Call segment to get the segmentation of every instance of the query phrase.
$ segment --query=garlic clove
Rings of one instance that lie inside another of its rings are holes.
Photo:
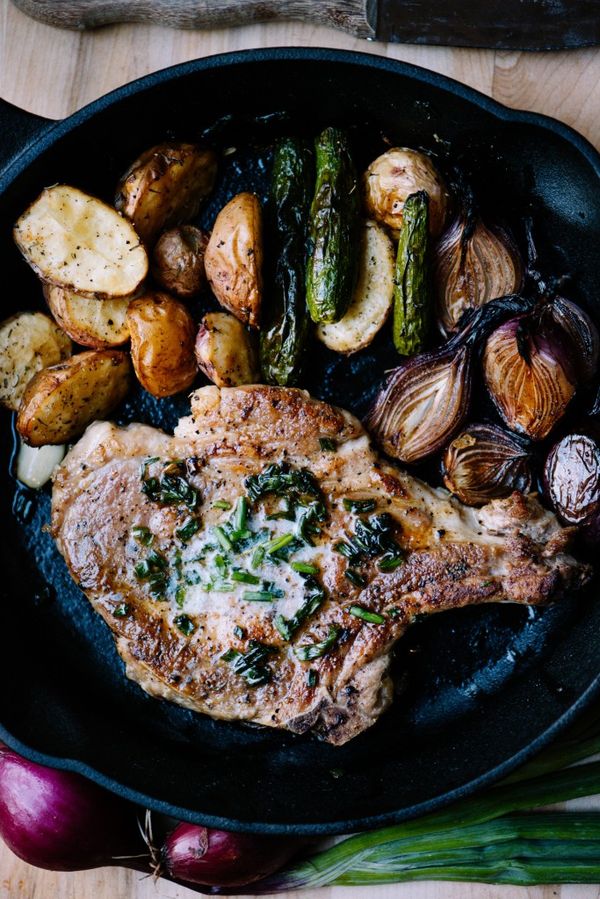
[[[18,480],[33,489],[39,489],[50,480],[55,469],[63,459],[66,451],[65,445],[46,445],[38,447],[30,446],[22,442],[20,446],[17,458],[16,475]]]

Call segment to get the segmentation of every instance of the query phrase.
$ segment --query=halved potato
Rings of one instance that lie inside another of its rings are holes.
[[[72,291],[52,285],[44,285],[43,292],[51,312],[57,322],[65,333],[78,344],[96,349],[103,349],[123,345],[129,338],[129,329],[126,317],[130,299],[121,299],[100,301],[81,296]]]
[[[119,183],[115,203],[116,208],[131,220],[138,234],[148,246],[152,245],[160,232],[166,228],[188,221],[196,215],[202,201],[212,190],[217,170],[217,159],[214,152],[189,143],[165,142],[149,149],[132,164]]]
[[[213,383],[220,387],[232,387],[259,382],[259,374],[256,349],[251,336],[240,321],[227,312],[212,312],[205,315],[202,320],[195,344],[196,359],[200,368]]]
[[[204,256],[209,237],[204,232],[192,225],[183,225],[164,232],[157,242],[152,255],[152,273],[157,282],[166,290],[183,299],[191,298],[197,295],[206,283],[204,264]]]
[[[75,291],[84,296],[100,299],[126,297],[134,292],[147,275],[148,261],[146,252],[130,222],[102,201],[68,185],[56,185],[45,189],[18,220],[13,231],[15,241],[27,261],[44,281]]]
[[[447,188],[431,157],[420,151],[403,147],[395,147],[382,154],[369,165],[363,177],[364,200],[367,214],[374,219],[388,226],[392,231],[394,238],[398,239],[402,223],[404,204],[408,196],[418,191],[425,190],[429,199],[429,231],[432,236],[439,236],[443,230],[447,218],[450,199]]]
[[[79,436],[92,421],[104,418],[123,400],[128,391],[131,381],[131,367],[128,353],[116,350],[86,351],[72,357],[65,362],[42,370],[31,379],[24,393],[17,417],[17,430],[25,442],[31,446],[66,443]]]
[[[262,265],[263,259],[262,214],[258,198],[252,193],[239,193],[220,212],[215,221],[210,239],[206,249],[204,260],[206,274],[212,290],[219,303],[244,323],[256,328],[259,324],[262,295]]]
[[[59,363],[70,356],[72,351],[71,341],[67,336],[50,317],[40,312],[23,312],[15,315],[0,324],[0,403],[15,411],[18,409],[27,384],[34,375],[45,367]]]
[[[367,346],[374,338],[385,322],[392,307],[393,298],[395,261],[393,244],[386,231],[382,226],[372,221],[365,221],[361,236],[359,270],[357,282],[349,308],[343,317],[335,323],[319,325],[316,330],[317,337],[329,348],[340,353],[351,354]]]
[[[129,306],[127,317],[131,338],[131,352],[134,368],[139,381],[146,390],[155,396],[162,397],[173,395],[190,387],[197,374],[197,367],[194,351],[196,326],[190,314],[184,305],[167,294],[155,292],[133,300]]]

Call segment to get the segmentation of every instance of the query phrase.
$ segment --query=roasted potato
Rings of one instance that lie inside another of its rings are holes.
[[[131,337],[131,352],[134,368],[139,381],[148,392],[158,397],[166,397],[189,388],[196,377],[197,367],[194,351],[196,327],[191,315],[183,304],[167,294],[154,292],[131,301],[127,314],[127,319]]]
[[[402,222],[402,214],[404,203],[408,196],[421,190],[425,190],[429,198],[429,230],[432,236],[439,236],[445,225],[449,203],[449,196],[442,178],[430,157],[423,153],[409,148],[393,148],[374,160],[365,172],[363,183],[365,204],[368,216],[388,226],[397,240]]]
[[[206,282],[204,266],[204,256],[209,237],[198,228],[190,225],[184,225],[164,232],[159,239],[154,249],[152,260],[152,272],[156,280],[164,289],[177,296],[184,299],[193,297],[199,293]]]
[[[79,436],[92,421],[106,417],[125,397],[131,382],[131,368],[129,354],[116,350],[101,350],[81,352],[62,363],[42,370],[31,379],[25,391],[17,416],[17,430],[25,442],[31,446],[67,443]]]
[[[198,212],[201,202],[212,190],[217,170],[217,159],[214,152],[189,143],[167,142],[150,148],[133,163],[118,184],[115,205],[133,224],[140,238],[151,247],[162,230],[192,219]]]
[[[252,337],[238,319],[226,312],[213,312],[205,314],[197,335],[195,347],[196,357],[199,367],[213,383],[220,387],[232,387],[248,384],[257,383],[259,379],[257,353]]]
[[[363,226],[360,247],[358,278],[348,310],[340,320],[334,323],[319,325],[316,330],[317,337],[329,348],[340,353],[351,354],[367,346],[373,339],[385,322],[391,309],[393,300],[395,259],[392,241],[383,227],[372,221],[366,221]]]
[[[132,294],[144,279],[148,270],[147,254],[131,224],[113,209],[98,199],[68,185],[56,185],[42,191],[40,195],[18,220],[13,231],[15,242],[31,267],[39,274],[43,281],[75,291],[83,296],[101,299],[125,297]]]
[[[30,379],[43,368],[59,363],[70,356],[72,351],[71,340],[50,317],[40,312],[23,312],[15,315],[0,324],[0,403],[15,411],[18,409],[25,389]]]
[[[239,193],[218,214],[204,257],[206,274],[212,290],[219,302],[242,322],[256,328],[259,324],[262,295],[262,274],[263,248],[261,207],[257,197],[250,193]]]
[[[129,338],[129,330],[126,317],[130,299],[121,299],[100,301],[81,296],[71,291],[52,285],[44,285],[44,295],[53,316],[64,332],[78,344],[96,349],[103,349],[123,345]]]

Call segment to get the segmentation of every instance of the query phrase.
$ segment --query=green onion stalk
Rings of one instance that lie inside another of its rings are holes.
[[[477,795],[460,800],[447,808],[401,824],[348,837],[329,848],[316,852],[251,888],[257,894],[313,888],[330,885],[373,885],[414,881],[462,881],[525,885],[571,883],[600,883],[600,812],[531,811],[566,801],[600,793],[600,761],[585,761],[600,752],[600,716],[588,713],[563,737],[501,782]]]

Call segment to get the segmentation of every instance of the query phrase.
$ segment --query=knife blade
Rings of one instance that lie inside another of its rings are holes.
[[[182,28],[228,27],[262,21],[307,21],[341,29],[362,38],[393,42],[520,50],[564,49],[600,44],[600,0],[453,0],[12,0],[27,15],[55,26],[78,29],[91,28],[119,22],[149,22]]]

